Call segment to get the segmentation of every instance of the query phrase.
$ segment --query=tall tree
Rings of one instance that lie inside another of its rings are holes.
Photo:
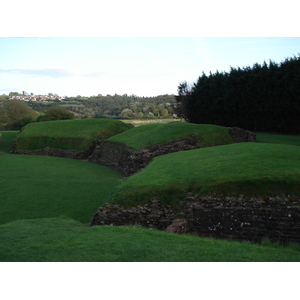
[[[255,63],[253,67],[235,68],[231,68],[229,73],[210,73],[208,77],[203,73],[191,89],[187,89],[188,83],[180,83],[178,87],[178,95],[176,99],[178,103],[178,108],[187,121],[195,123],[208,123],[226,126],[234,126],[256,131],[267,131],[293,133],[300,133],[300,56],[287,59],[279,64],[270,61],[269,66],[265,61],[262,65]]]

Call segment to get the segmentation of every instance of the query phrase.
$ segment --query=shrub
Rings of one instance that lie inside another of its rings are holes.
[[[46,110],[44,115],[39,116],[37,121],[41,122],[42,121],[64,120],[68,120],[73,119],[75,118],[74,114],[70,112],[65,108],[60,106],[53,106]]]
[[[21,129],[28,124],[36,121],[36,118],[30,115],[26,115],[28,116],[25,116],[20,119],[12,124],[11,124],[9,129],[12,130],[19,130]]]
[[[35,118],[39,115],[34,110],[27,106],[25,102],[23,101],[12,100],[8,100],[3,103],[0,104],[0,128],[8,130],[15,129],[19,129],[18,126],[18,122],[23,123],[21,122],[26,123],[26,118],[25,117],[32,117],[32,119],[37,119]],[[24,117],[25,118],[25,119],[21,121]]]

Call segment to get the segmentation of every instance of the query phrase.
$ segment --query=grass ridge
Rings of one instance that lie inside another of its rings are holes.
[[[93,139],[105,139],[111,136],[122,132],[131,129],[131,126],[118,120],[106,119],[76,119],[74,120],[65,120],[41,122],[28,124],[19,135],[16,146],[18,150],[34,150],[43,149],[47,147],[66,150],[68,149],[73,150],[82,150],[88,147]]]

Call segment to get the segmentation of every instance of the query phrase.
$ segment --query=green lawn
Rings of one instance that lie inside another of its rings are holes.
[[[45,218],[50,217],[67,216],[81,222],[88,223],[99,206],[108,201],[111,193],[120,182],[122,176],[108,168],[88,162],[63,158],[42,156],[26,155],[0,155],[0,168],[1,172],[0,183],[0,197],[1,201],[0,220],[0,224],[19,219]]]
[[[285,144],[291,145],[300,146],[300,136],[298,135],[288,135],[272,134],[260,133],[256,133],[257,141],[259,142],[266,143]]]
[[[237,143],[233,144],[179,152],[160,156],[153,159],[145,169],[126,179],[116,190],[113,202],[127,206],[139,204],[154,196],[165,202],[175,201],[180,197],[184,196],[187,191],[192,191],[201,195],[216,193],[231,195],[280,195],[285,194],[300,195],[300,152],[298,146],[257,143]]]
[[[167,142],[167,141],[175,139],[192,137],[197,138],[199,146],[212,146],[232,143],[233,141],[229,133],[229,129],[225,127],[215,125],[197,124],[178,122],[172,123],[162,123],[148,124],[134,128],[134,129],[118,134],[107,139],[109,141],[123,144],[129,148],[136,150],[138,150]]]
[[[68,262],[72,261],[83,262],[197,262],[259,262],[280,261],[295,262],[300,261],[300,248],[296,245],[282,247],[275,244],[266,243],[262,245],[258,245],[247,242],[238,242],[205,238],[188,235],[178,235],[151,229],[146,229],[139,226],[123,226],[119,227],[109,226],[101,226],[87,227],[80,223],[70,219],[56,218],[46,218],[48,219],[25,220],[14,221],[0,226],[0,261],[10,261],[35,262],[39,261],[56,262]]]

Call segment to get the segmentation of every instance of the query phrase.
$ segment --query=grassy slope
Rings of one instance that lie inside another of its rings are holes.
[[[76,160],[53,157],[42,156],[12,155],[0,155],[0,169],[1,173],[0,182],[1,189],[0,190],[1,208],[0,213],[0,224],[14,220],[23,219],[57,217],[63,215],[85,223],[89,222],[98,207],[108,201],[110,195],[116,186],[120,184],[122,176],[108,168],[91,163]]]
[[[17,149],[24,150],[32,150],[41,149],[48,147],[63,149],[70,149],[81,150],[87,147],[94,138],[107,138],[111,136],[127,130],[131,128],[129,125],[117,120],[105,119],[76,119],[74,120],[69,120],[53,121],[33,123],[28,124],[19,136],[18,141]]]
[[[192,261],[215,262],[222,262],[229,261],[233,262],[260,261],[264,262],[271,261],[277,262],[282,261],[300,261],[300,256],[299,246],[295,245],[284,247],[268,243],[264,245],[257,245],[247,242],[237,242],[211,239],[188,235],[178,235],[151,229],[146,229],[139,226],[124,226],[120,227],[102,226],[87,227],[80,223],[73,220],[58,218],[50,219],[26,220],[20,220],[0,226],[0,261],[67,261],[132,262],[140,262],[144,261],[153,262],[157,261],[168,262]]]
[[[189,137],[193,136],[198,138],[199,145],[210,146],[228,144],[233,142],[229,132],[228,128],[215,125],[197,124],[178,122],[172,123],[160,123],[144,125],[111,137],[107,141],[115,142],[123,144],[132,149],[137,150],[141,150],[141,149],[164,143],[170,140]]]
[[[300,195],[300,152],[297,146],[256,143],[239,143],[214,147],[178,152],[156,157],[145,169],[130,177],[117,188],[113,201],[125,205],[135,205],[152,196],[156,196],[163,201],[167,202],[183,195],[185,191],[193,191],[202,194],[208,194],[214,192],[232,195],[240,194],[249,195],[289,194]]]
[[[20,131],[1,131],[2,135],[2,141],[0,144],[0,154],[8,154],[10,151],[13,143],[16,137],[19,132]]]

